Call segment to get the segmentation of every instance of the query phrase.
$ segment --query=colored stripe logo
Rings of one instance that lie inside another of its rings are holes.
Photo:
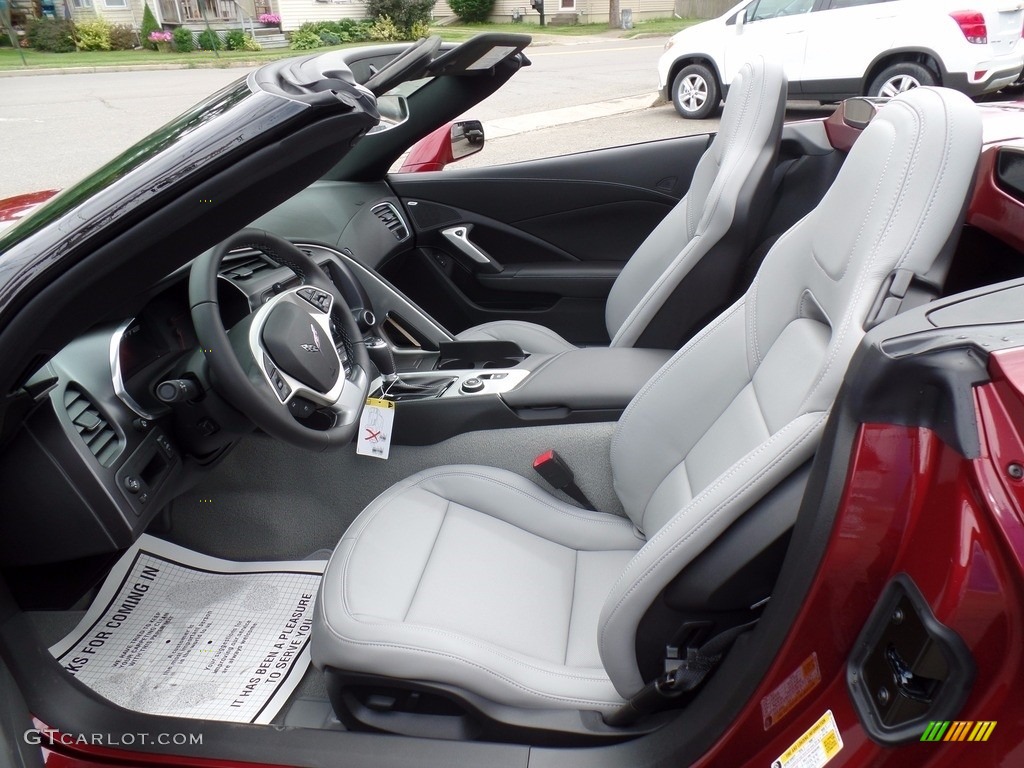
[[[997,721],[930,721],[921,737],[920,741],[937,742],[983,742],[988,740],[995,728]]]

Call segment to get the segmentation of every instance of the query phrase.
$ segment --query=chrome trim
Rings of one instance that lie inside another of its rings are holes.
[[[445,399],[475,397],[486,395],[500,395],[513,389],[523,382],[532,372],[524,369],[495,369],[461,370],[440,369],[429,371],[400,373],[400,380],[409,384],[416,384],[418,379],[433,380],[440,378],[452,378],[453,382],[437,399]],[[473,378],[480,379],[484,386],[480,391],[468,393],[461,391],[462,383]],[[371,392],[384,387],[390,382],[384,382],[382,377],[377,377],[371,385]],[[493,378],[500,375],[503,378]]]
[[[500,268],[496,261],[469,240],[468,236],[472,225],[463,224],[448,228],[441,231],[442,235],[455,247],[462,253],[476,263],[487,266]]]
[[[268,385],[281,403],[285,405],[298,394],[314,403],[331,409],[338,417],[340,425],[351,424],[359,417],[365,397],[366,373],[353,361],[349,361],[354,371],[353,377],[350,381],[346,376],[344,365],[333,341],[330,326],[330,309],[334,302],[333,295],[327,312],[322,312],[305,299],[298,295],[299,291],[311,287],[306,285],[300,285],[272,297],[255,312],[248,336],[250,350]],[[273,383],[264,359],[271,359],[261,344],[262,331],[270,314],[280,303],[292,303],[308,313],[312,321],[322,329],[325,338],[332,342],[322,346],[333,351],[338,360],[339,370],[336,380],[328,392],[320,392],[304,384],[277,367],[276,371],[290,388],[289,394],[283,399]]]
[[[136,321],[136,317],[132,317],[120,325],[112,334],[109,349],[109,360],[113,390],[122,403],[139,416],[152,421],[156,418],[155,414],[148,412],[134,400],[125,388],[120,363],[119,352],[120,344],[126,330]]]

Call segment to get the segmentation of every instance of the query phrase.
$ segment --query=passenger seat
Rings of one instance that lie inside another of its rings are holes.
[[[689,191],[649,235],[625,265],[613,285],[606,305],[605,320],[612,346],[676,349],[743,291],[744,261],[755,244],[752,240],[769,205],[771,175],[779,149],[788,83],[780,64],[759,57],[742,67],[729,92],[718,133],[695,168]],[[455,337],[458,341],[505,340],[516,342],[526,353],[551,354],[574,349],[574,345],[546,327],[524,321],[494,321],[466,329]]]

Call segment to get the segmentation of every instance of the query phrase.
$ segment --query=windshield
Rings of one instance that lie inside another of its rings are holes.
[[[219,91],[144,139],[75,185],[66,189],[34,213],[0,236],[0,255],[9,248],[62,216],[84,200],[140,166],[199,127],[226,112],[252,93],[242,79]]]

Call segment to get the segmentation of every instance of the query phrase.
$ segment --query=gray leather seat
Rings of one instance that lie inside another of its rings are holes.
[[[813,455],[843,376],[885,279],[897,268],[926,274],[958,224],[981,147],[980,117],[966,96],[944,89],[918,88],[884,106],[855,145],[837,180],[818,206],[774,244],[747,293],[698,334],[649,381],[623,414],[611,446],[614,486],[629,519],[569,506],[520,475],[479,466],[442,466],[414,475],[381,495],[357,518],[337,547],[325,572],[316,606],[311,652],[315,665],[442,685],[501,715],[510,708],[611,711],[645,685],[637,662],[637,629],[642,616],[662,589],[755,503]]]
[[[654,346],[677,349],[680,343],[637,343],[673,294],[703,258],[719,260],[718,275],[735,275],[751,247],[751,224],[756,224],[767,205],[768,179],[778,151],[788,86],[781,65],[758,58],[742,67],[729,91],[717,135],[696,166],[688,192],[663,219],[629,259],[613,285],[606,304],[605,319],[611,346]],[[512,340],[527,352],[545,354],[567,351],[576,347],[549,328],[523,321],[496,321],[469,328],[456,335],[456,340]],[[736,296],[728,279],[693,288],[682,300],[693,319],[707,316]]]

